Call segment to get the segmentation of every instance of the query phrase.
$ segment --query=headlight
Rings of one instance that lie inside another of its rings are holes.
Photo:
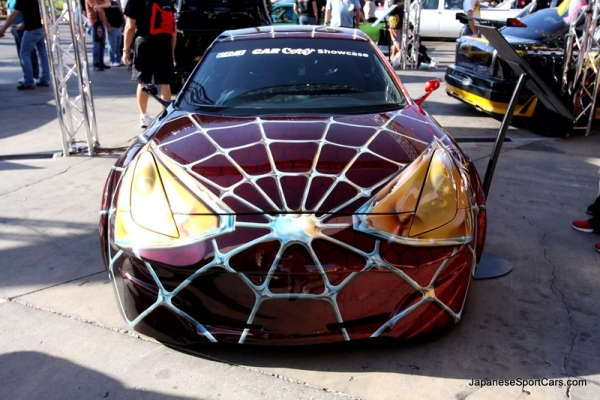
[[[472,212],[466,188],[467,177],[461,172],[451,156],[437,140],[436,142],[407,167],[367,204],[359,209],[354,216],[354,228],[361,231],[385,238],[389,241],[414,245],[450,245],[468,242],[472,240],[473,224]]]
[[[121,181],[116,204],[115,229],[115,243],[123,248],[148,248],[181,246],[206,239],[231,230],[234,222],[233,212],[224,204],[167,157],[161,155],[147,146],[132,160]]]

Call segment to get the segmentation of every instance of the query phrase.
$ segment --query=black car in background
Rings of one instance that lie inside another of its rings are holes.
[[[173,85],[174,92],[178,92],[204,52],[213,41],[223,32],[229,30],[271,25],[270,12],[271,4],[270,0],[177,0],[177,23],[178,35],[175,53],[176,65],[175,81]]]
[[[504,115],[506,111],[517,81],[518,77],[487,40],[483,37],[471,36],[462,36],[457,40],[455,64],[448,67],[445,77],[447,94],[475,107],[479,110],[494,115]],[[561,83],[564,61],[564,49],[569,26],[565,23],[563,7],[543,9],[522,18],[521,22],[527,27],[503,27],[500,32],[522,58],[529,63],[539,76],[558,97],[572,110],[574,101],[565,94],[561,94]],[[572,124],[562,120],[553,113],[549,112],[531,91],[526,87],[522,90],[514,116],[529,128],[542,134],[559,135],[572,128]]]

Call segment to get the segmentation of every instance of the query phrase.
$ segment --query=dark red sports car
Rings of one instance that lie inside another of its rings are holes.
[[[472,275],[483,250],[486,222],[484,199],[477,171],[446,131],[407,94],[396,74],[374,43],[359,30],[304,26],[280,26],[225,32],[213,43],[178,96],[125,153],[110,172],[104,192],[100,222],[102,253],[125,319],[134,330],[164,342],[186,344],[204,341],[267,344],[303,344],[342,341],[382,336],[405,339],[446,329],[461,319]]]

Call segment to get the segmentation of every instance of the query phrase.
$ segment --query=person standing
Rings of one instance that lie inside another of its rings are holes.
[[[35,85],[40,87],[49,87],[50,76],[48,56],[45,43],[45,34],[42,23],[38,1],[36,0],[17,0],[14,10],[6,20],[4,25],[0,29],[0,36],[4,36],[7,28],[11,26],[21,13],[23,16],[24,30],[21,43],[20,54],[21,62],[24,75],[24,82],[16,88],[19,90],[30,90],[35,89]],[[42,70],[40,80],[35,84],[32,61],[32,53],[37,50],[39,64]]]
[[[579,220],[574,220],[572,223],[572,227],[577,230],[582,232],[589,233],[600,233],[600,183],[599,188],[597,196],[593,204],[589,205],[586,210],[586,214],[593,216],[589,219]],[[595,244],[595,250],[600,252],[600,242]],[[598,172],[600,178],[600,168]]]
[[[24,28],[23,17],[22,13],[18,15],[11,26],[11,33],[13,34],[18,56],[22,66],[22,63],[20,53],[21,44],[24,32]],[[31,58],[33,70],[34,81],[38,81],[39,77],[39,67],[37,54],[35,50],[31,53]],[[14,9],[17,0],[7,0],[6,7],[10,15]],[[24,77],[20,79],[19,78],[18,83],[22,84],[24,81]]]
[[[140,126],[145,129],[153,119],[147,112],[148,94],[142,90],[144,84],[154,84],[159,85],[161,99],[171,101],[171,92],[170,85],[174,77],[174,63],[175,57],[174,53],[176,42],[176,29],[173,3],[168,0],[128,0],[125,10],[126,21],[124,35],[123,63],[128,66],[132,65],[132,79],[138,83],[136,97],[140,114]],[[160,21],[160,24],[151,24],[151,21]],[[133,45],[133,58],[130,51]]]
[[[125,21],[124,20],[123,10],[119,0],[112,0],[110,7],[105,9],[105,13],[108,23],[111,28],[111,32],[107,36],[108,51],[110,62],[110,66],[115,67],[123,66],[121,59],[122,51],[122,29]]]
[[[392,60],[400,53],[402,44],[401,36],[403,27],[404,17],[404,0],[393,0],[389,2],[390,6],[396,6],[388,15],[388,21],[391,43],[392,41],[390,59]]]
[[[294,0],[294,6],[293,6],[295,14],[298,16],[299,24],[302,25],[317,25],[318,15],[317,0]]]
[[[376,9],[376,5],[374,1],[372,0],[368,0],[364,2],[366,3],[363,7],[363,13],[366,20],[370,23],[375,22],[377,18],[375,13]]]
[[[103,71],[106,69],[110,69],[110,67],[104,63],[104,55],[105,49],[106,33],[112,33],[112,30],[107,21],[105,14],[104,9],[110,7],[110,0],[86,0],[87,23],[92,29],[92,42],[93,40],[92,51],[93,65],[94,71]]]
[[[362,19],[361,5],[359,0],[327,0],[324,23],[326,25],[330,23],[332,27],[359,28],[359,23]]]
[[[463,0],[463,10],[466,15],[471,18],[481,18],[480,7],[479,0]],[[461,35],[478,35],[478,31],[475,25],[475,21],[471,19],[464,26],[462,30]]]

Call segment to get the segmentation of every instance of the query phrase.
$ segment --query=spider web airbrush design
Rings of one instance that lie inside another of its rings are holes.
[[[232,219],[234,235],[237,229],[252,229],[269,232],[239,246],[220,248],[218,237],[210,239],[214,250],[214,258],[172,290],[167,290],[150,262],[144,262],[158,289],[156,302],[132,320],[128,319],[119,290],[118,297],[128,323],[132,328],[159,306],[165,306],[195,325],[198,333],[205,335],[210,341],[217,341],[212,333],[224,331],[203,324],[174,305],[172,300],[197,278],[209,270],[222,269],[238,275],[254,294],[255,302],[247,320],[247,325],[252,325],[261,305],[272,299],[309,299],[330,304],[338,324],[345,323],[337,300],[339,293],[363,272],[375,269],[390,272],[408,284],[421,298],[393,315],[371,334],[372,338],[377,336],[423,305],[434,302],[456,322],[461,318],[464,298],[457,313],[436,296],[434,285],[454,256],[464,249],[461,245],[457,245],[424,286],[403,271],[389,264],[381,255],[382,240],[376,240],[374,248],[369,252],[332,237],[329,232],[353,228],[351,220],[338,221],[331,216],[352,206],[354,211],[370,198],[407,165],[376,153],[369,146],[380,134],[391,135],[407,152],[415,150],[408,144],[417,139],[403,135],[388,127],[389,122],[377,127],[350,124],[330,119],[318,122],[286,121],[291,130],[297,124],[323,124],[323,133],[311,139],[276,137],[267,133],[270,124],[282,122],[265,121],[259,118],[237,125],[206,129],[190,117],[197,129],[193,132],[160,145],[151,144],[159,158],[179,141],[188,145],[191,137],[210,143],[206,156],[190,163],[178,163],[201,182],[224,203],[231,204],[236,213],[240,207],[255,213],[255,217]],[[305,271],[321,278],[316,285],[314,275],[311,284],[285,290],[274,290],[270,285],[276,274],[285,272],[283,259],[288,249],[301,246],[312,260],[305,260],[314,269]],[[329,242],[365,260],[362,268],[353,271],[337,284],[332,283],[328,273],[329,266],[322,264],[313,244],[317,239]],[[258,281],[237,270],[231,260],[261,242],[279,241],[279,247],[264,280]],[[360,185],[347,177],[356,162],[366,156],[377,158],[394,167],[394,172],[366,186]],[[319,168],[319,157],[328,146],[354,152],[343,167],[329,173]],[[333,126],[370,129],[372,133],[360,144],[341,144],[327,137]],[[198,173],[198,166],[208,165],[217,158],[225,159],[228,165],[233,166],[240,179],[222,179],[218,176],[208,177]],[[313,154],[309,165],[289,168],[284,165],[285,152],[279,153],[280,147],[295,148],[310,148]],[[239,162],[239,151],[253,152],[259,150],[265,154],[270,169],[248,171],[248,166]],[[219,135],[231,135],[234,130],[246,127],[257,127],[260,135],[239,145],[218,140]],[[326,213],[311,212],[326,204],[332,204],[330,200],[339,184],[352,188],[355,193],[342,198],[337,196],[337,204]],[[325,178],[334,183],[320,195],[311,208],[307,206],[313,181]],[[239,188],[250,183],[259,194],[260,200],[254,202],[239,194]],[[272,179],[276,184],[277,200],[257,183],[264,178]],[[239,343],[244,343],[251,329],[246,328],[240,333]],[[120,250],[111,260],[111,272],[116,260],[127,255]],[[300,180],[300,187],[291,188],[288,179]],[[341,326],[340,330],[345,340],[350,340],[347,328]],[[472,248],[467,247],[473,264],[475,259]]]

